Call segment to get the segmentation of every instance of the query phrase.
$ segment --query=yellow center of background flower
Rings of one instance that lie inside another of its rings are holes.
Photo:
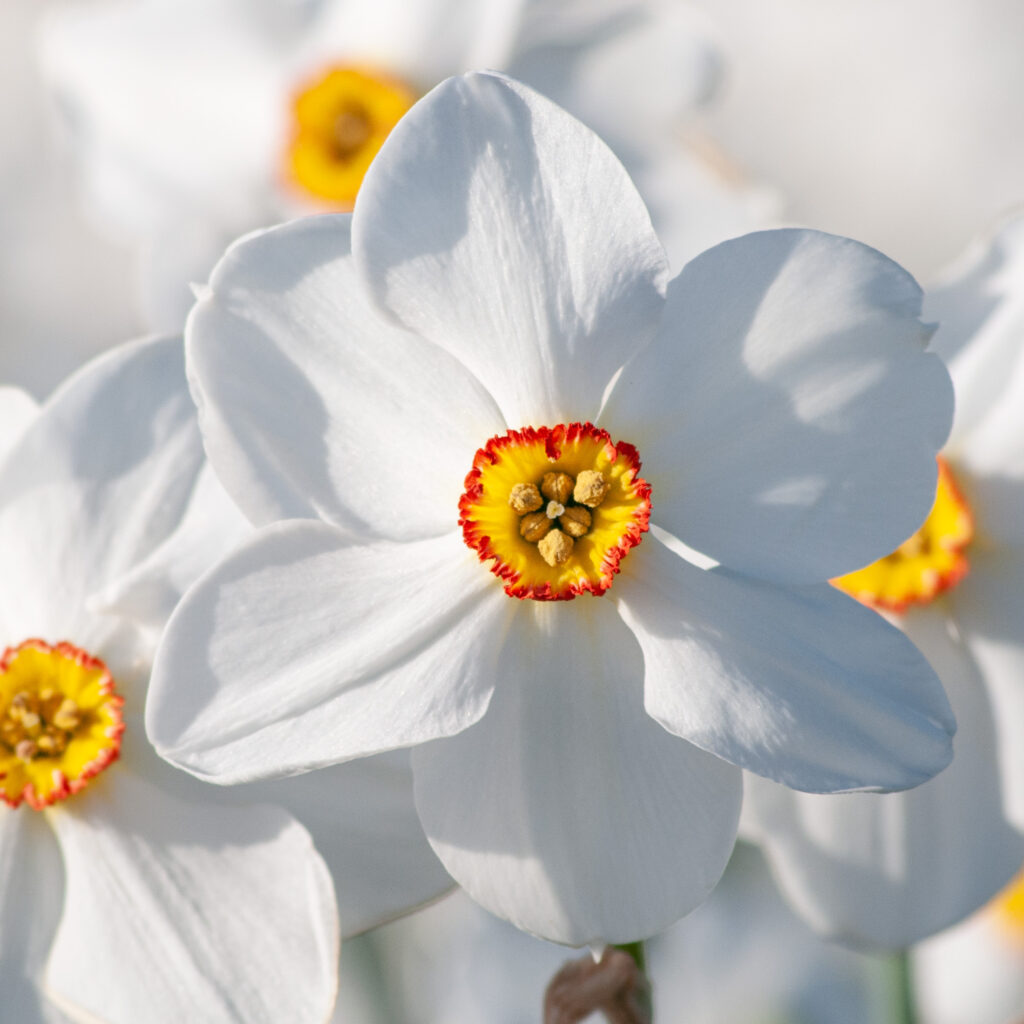
[[[994,913],[999,926],[1007,936],[1018,944],[1024,946],[1024,871],[1021,871],[1014,879],[989,905]]]
[[[0,662],[0,799],[17,808],[23,800],[37,811],[82,790],[92,778],[118,758],[124,725],[121,716],[122,698],[115,692],[113,680],[104,662],[65,642],[52,646],[33,638],[16,647],[5,649]]]
[[[651,486],[639,476],[640,461],[634,446],[621,442],[613,444],[608,433],[589,424],[573,423],[554,427],[524,428],[492,438],[477,452],[460,501],[460,521],[465,541],[504,583],[509,596],[539,600],[567,600],[586,592],[599,595],[610,587],[624,555],[639,542],[648,528]]]
[[[333,67],[303,89],[293,103],[293,134],[288,151],[289,178],[305,192],[342,210],[350,210],[369,165],[394,126],[416,100],[415,94],[399,81],[376,72],[356,67]]]
[[[957,487],[946,462],[940,456],[937,491],[933,507],[923,525],[894,552],[864,568],[833,580],[833,584],[863,603],[880,610],[902,612],[913,604],[924,604],[957,584],[968,572],[969,564],[965,551],[973,537],[973,518],[965,499]]]

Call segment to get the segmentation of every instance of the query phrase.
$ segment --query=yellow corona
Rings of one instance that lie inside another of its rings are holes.
[[[42,640],[32,639],[5,650],[0,660],[0,798],[12,808],[24,802],[37,811],[83,790],[88,782],[118,758],[124,727],[121,710],[123,702],[105,663],[67,642],[51,646]]]
[[[568,600],[586,592],[599,596],[611,586],[622,559],[649,528],[651,486],[638,475],[642,464],[633,445],[613,441],[607,433],[586,422],[549,427],[526,427],[490,439],[476,454],[460,504],[460,523],[465,541],[503,582],[509,596],[539,600]]]
[[[415,101],[416,95],[401,82],[366,68],[339,66],[330,68],[300,91],[293,103],[293,132],[288,151],[288,178],[300,191],[339,210],[351,210],[365,173],[390,131]]]

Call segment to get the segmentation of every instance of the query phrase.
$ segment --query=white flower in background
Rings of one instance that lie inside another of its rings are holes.
[[[1018,1024],[1024,1017],[1024,876],[1020,876],[990,904],[963,922],[915,947],[913,959],[913,977],[919,1020],[924,1024]]]
[[[323,1021],[330,1013],[336,986],[338,923],[331,877],[310,836],[325,839],[324,854],[349,885],[377,879],[380,864],[359,875],[379,819],[364,814],[360,833],[337,822],[347,776],[316,775],[230,791],[200,784],[157,759],[144,738],[143,705],[157,631],[116,612],[117,599],[145,593],[145,574],[176,551],[180,579],[190,576],[188,545],[216,490],[201,477],[204,455],[185,381],[181,339],[127,345],[81,370],[33,417],[23,396],[0,390],[0,426],[18,437],[0,467],[0,880],[0,980],[4,1018],[23,1024],[71,1019],[129,1024],[193,1019],[199,1006],[204,1022]],[[393,895],[348,895],[355,916],[393,917]],[[390,835],[396,845],[409,841],[402,821],[414,818],[409,797],[407,818],[393,817]],[[212,527],[221,537],[231,534],[229,516]],[[146,610],[156,624],[159,602],[151,600]],[[382,779],[369,796],[395,789]],[[169,593],[177,585],[171,572],[163,585]],[[382,864],[400,855],[383,851]],[[420,837],[421,857],[432,856]]]
[[[187,362],[209,456],[221,480],[253,522],[268,524],[187,594],[168,626],[147,708],[148,733],[163,755],[203,777],[226,783],[298,772],[392,748],[412,747],[418,815],[441,861],[478,902],[526,930],[570,944],[638,939],[658,931],[700,902],[718,879],[733,843],[740,802],[740,765],[807,790],[916,786],[948,763],[953,719],[933,673],[902,633],[825,582],[893,545],[921,520],[934,489],[934,454],[947,435],[953,398],[945,368],[925,348],[918,286],[890,260],[852,241],[810,232],[767,232],[723,244],[695,260],[673,281],[641,200],[620,164],[590,131],[534,92],[501,76],[471,75],[440,85],[395,128],[366,177],[353,214],[311,218],[249,237],[229,250],[189,322]],[[705,572],[672,552],[672,533],[729,568]]]
[[[592,125],[619,151],[649,197],[679,265],[710,244],[764,223],[765,195],[730,183],[710,162],[683,147],[681,133],[685,115],[712,90],[719,66],[704,19],[673,0],[263,0],[117,0],[58,12],[43,35],[43,67],[69,117],[94,206],[105,221],[146,244],[145,300],[158,327],[179,330],[192,300],[186,283],[204,280],[227,243],[244,232],[306,212],[350,209],[366,168],[389,130],[411,104],[445,76],[479,67],[500,68],[536,84]]]
[[[47,92],[42,86],[34,42],[41,9],[53,6],[53,0],[6,0],[0,7],[0,213],[4,242],[0,252],[0,380],[26,388],[38,397],[48,395],[64,378],[113,339],[140,335],[134,290],[123,287],[133,270],[130,254],[120,252],[86,223],[75,188],[69,188],[70,159],[59,160],[57,140],[52,137]]]
[[[906,946],[952,924],[989,900],[1024,862],[1024,539],[1021,516],[1024,495],[1024,220],[1015,220],[989,242],[978,245],[926,299],[925,313],[941,322],[933,346],[948,362],[956,391],[957,411],[950,439],[941,456],[942,471],[935,504],[925,524],[889,556],[836,582],[842,588],[889,615],[925,654],[941,678],[959,723],[953,764],[936,779],[910,792],[882,797],[860,795],[828,798],[797,794],[751,777],[744,813],[749,832],[764,844],[781,885],[795,906],[819,930],[847,941],[892,947]]]
[[[854,3],[838,0],[692,0],[714,21],[730,85],[703,120],[703,129],[738,162],[785,194],[785,216],[802,224],[858,238],[892,255],[920,278],[930,278],[958,255],[979,230],[1024,198],[1024,63],[1024,7],[1010,0],[876,0]]]
[[[34,400],[26,392],[14,387],[0,387],[0,461],[14,445],[24,430],[34,418],[38,408]]]

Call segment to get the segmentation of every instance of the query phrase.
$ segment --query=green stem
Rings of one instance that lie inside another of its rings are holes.
[[[614,947],[627,953],[633,959],[640,971],[646,975],[646,960],[643,940],[630,943],[620,944]]]
[[[891,1024],[917,1024],[917,1018],[913,987],[912,967],[909,952],[903,951],[891,956],[889,960],[890,986],[890,1004],[892,1008]]]

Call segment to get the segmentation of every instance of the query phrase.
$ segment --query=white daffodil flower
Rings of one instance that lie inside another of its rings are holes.
[[[956,391],[957,412],[949,442],[942,453],[938,494],[927,521],[885,559],[835,582],[841,587],[889,616],[924,652],[942,680],[959,722],[954,763],[934,780],[911,792],[881,797],[858,795],[825,798],[799,794],[751,777],[745,807],[745,829],[765,847],[782,888],[796,908],[821,932],[852,943],[904,947],[951,925],[989,900],[1024,862],[1024,687],[1024,542],[1020,513],[1024,491],[1024,250],[1024,219],[1006,225],[993,241],[977,245],[926,300],[926,312],[942,322],[933,346],[948,362]]]
[[[191,302],[186,283],[205,280],[224,247],[239,234],[307,212],[350,209],[366,168],[388,132],[413,102],[448,75],[481,67],[502,69],[535,84],[589,123],[615,147],[648,196],[679,265],[712,243],[764,224],[771,205],[764,193],[729,180],[729,173],[682,142],[683,116],[711,93],[718,76],[717,54],[703,18],[674,0],[261,0],[113,0],[58,12],[42,35],[43,66],[68,117],[83,163],[89,197],[104,222],[146,246],[143,276],[149,315],[160,329],[179,330]]]
[[[303,771],[389,749],[411,746],[417,810],[435,852],[475,900],[526,930],[572,945],[650,936],[698,904],[718,880],[736,836],[742,766],[806,790],[897,789],[922,783],[949,762],[954,721],[935,674],[900,631],[825,582],[893,546],[922,520],[935,490],[935,454],[948,434],[953,396],[943,363],[926,351],[917,284],[883,255],[848,240],[806,231],[765,232],[725,243],[697,258],[673,281],[643,203],[621,165],[593,133],[525,85],[480,73],[442,83],[393,130],[365,179],[353,214],[311,218],[252,236],[230,249],[189,321],[186,358],[209,457],[231,495],[262,530],[193,587],[168,624],[147,707],[148,734],[165,758],[224,784]],[[724,566],[707,572],[674,553],[674,535]]]
[[[913,952],[913,978],[918,1007],[918,1019],[924,1024],[961,1024],[964,1020],[977,1024],[1010,1024],[1021,1020],[1024,1009],[1024,876],[1021,876],[987,906],[958,925],[920,944]]]
[[[334,815],[356,795],[343,788],[353,777],[314,775],[231,791],[199,784],[157,759],[145,739],[142,711],[160,612],[155,587],[141,613],[151,621],[142,629],[116,609],[117,599],[146,593],[140,570],[176,553],[181,560],[162,583],[165,595],[187,580],[196,564],[186,542],[201,519],[222,538],[233,530],[229,517],[210,518],[211,483],[202,481],[203,451],[185,379],[182,341],[174,339],[125,346],[81,370],[34,416],[23,395],[0,389],[0,421],[7,441],[20,430],[0,468],[0,887],[0,981],[3,1019],[25,1024],[72,1019],[134,1024],[202,1018],[203,1022],[324,1021],[335,998],[339,925],[330,872],[311,841],[314,834],[337,875],[346,863],[356,883],[377,879],[382,870],[365,846],[379,838],[411,846],[404,823],[412,818],[423,857],[432,857],[414,817],[407,779],[388,780],[386,766],[367,764],[381,779],[367,795],[409,808],[390,817],[390,834],[377,827],[389,814],[385,803],[361,820],[366,832],[344,831]],[[348,897],[353,916],[378,921],[395,913],[393,893]],[[393,887],[407,896],[413,883],[399,879]],[[444,886],[417,893],[420,903]],[[384,850],[384,865],[401,857]]]

